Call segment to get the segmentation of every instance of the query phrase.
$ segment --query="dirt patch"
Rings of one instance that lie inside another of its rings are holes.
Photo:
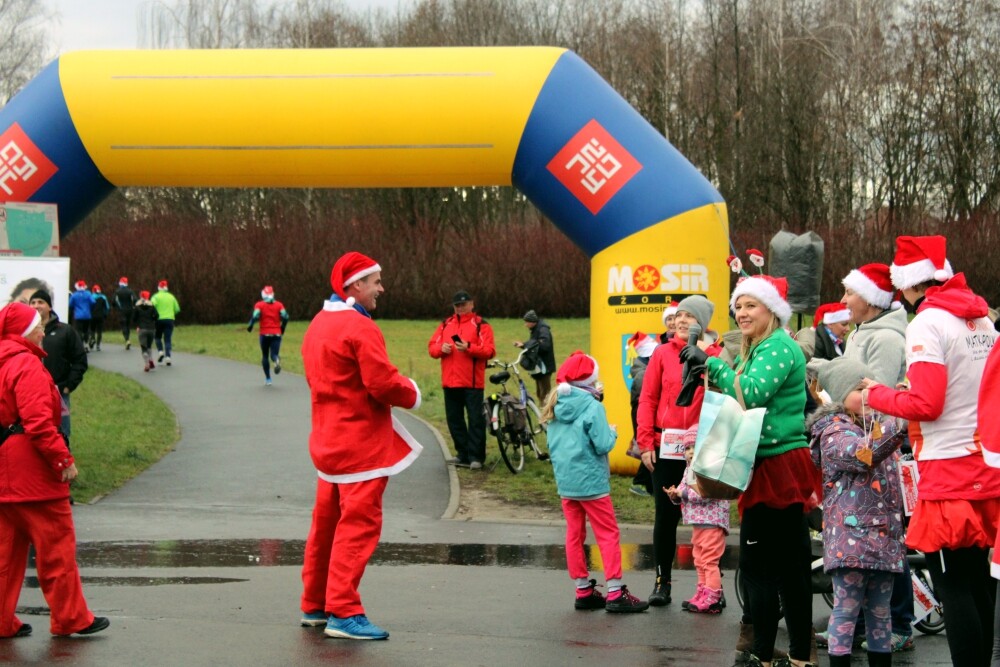
[[[559,510],[547,507],[514,504],[507,502],[502,499],[479,488],[469,488],[462,486],[460,496],[459,506],[454,518],[458,520],[505,521],[520,521],[533,520],[550,521],[561,520],[562,515]]]

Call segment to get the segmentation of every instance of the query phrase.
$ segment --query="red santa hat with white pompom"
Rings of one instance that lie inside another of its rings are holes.
[[[945,282],[955,275],[946,257],[946,237],[939,236],[901,236],[896,238],[896,254],[890,270],[892,283],[898,290],[904,290],[929,281]]]
[[[380,265],[372,259],[359,252],[351,251],[340,257],[334,265],[331,275],[331,284],[335,293],[349,306],[353,306],[355,302],[354,298],[346,296],[345,288],[352,283],[382,270]]]

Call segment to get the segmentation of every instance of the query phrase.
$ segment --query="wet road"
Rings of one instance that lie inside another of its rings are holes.
[[[299,558],[309,521],[315,475],[307,459],[308,393],[303,378],[284,373],[266,390],[258,367],[189,355],[175,355],[175,366],[143,375],[137,353],[105,344],[105,351],[91,356],[92,365],[131,376],[155,391],[178,414],[183,436],[176,450],[118,492],[94,504],[75,509],[86,596],[95,613],[111,617],[112,628],[91,638],[53,639],[47,633],[46,606],[35,580],[28,580],[20,601],[25,621],[36,627],[33,637],[0,642],[0,661],[29,664],[120,665],[306,665],[339,662],[362,665],[730,665],[739,617],[733,606],[718,616],[690,615],[675,604],[634,616],[576,611],[562,558],[562,527],[544,523],[531,525],[441,520],[453,507],[453,484],[434,433],[417,420],[406,420],[426,449],[415,465],[389,483],[383,540],[361,587],[371,619],[391,631],[389,642],[354,642],[323,638],[321,630],[298,627]],[[648,528],[631,526],[623,531],[626,583],[642,596],[652,584]],[[950,665],[945,638],[916,635],[917,651],[895,656],[896,665]],[[693,593],[695,573],[682,570],[675,575],[675,601]],[[825,618],[824,604],[817,596],[816,619]],[[731,576],[726,576],[727,594],[735,607]]]

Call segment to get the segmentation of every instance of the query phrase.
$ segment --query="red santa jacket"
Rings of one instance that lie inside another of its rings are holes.
[[[389,361],[383,336],[377,325],[367,316],[338,300],[324,302],[324,309],[314,317],[304,336],[302,354],[312,401],[312,430],[310,436],[310,454],[321,478],[332,483],[349,483],[393,475],[408,467],[416,458],[422,448],[391,415],[391,406],[418,408],[422,398],[415,382],[399,373],[396,367]]]
[[[5,428],[19,421],[24,429],[24,433],[9,436],[0,449],[0,503],[44,501],[63,499],[69,497],[69,484],[61,480],[62,470],[75,462],[58,430],[61,417],[61,398],[51,376],[41,363],[44,351],[25,340],[8,339],[0,342],[0,426]]]
[[[480,389],[484,387],[484,372],[486,362],[495,355],[494,335],[491,325],[474,312],[462,315],[452,315],[442,322],[429,340],[428,351],[432,358],[441,359],[442,367],[442,386],[448,388],[471,388]],[[467,351],[454,349],[453,335],[457,335],[465,342],[470,343]],[[452,344],[452,353],[444,355],[441,349],[443,343]]]

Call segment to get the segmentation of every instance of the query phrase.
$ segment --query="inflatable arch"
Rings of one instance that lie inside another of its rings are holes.
[[[630,436],[627,339],[637,331],[661,332],[661,312],[670,299],[701,292],[720,305],[728,302],[728,224],[723,199],[711,184],[591,68],[571,51],[548,47],[303,50],[88,51],[65,54],[47,68],[0,111],[0,200],[57,203],[63,234],[73,228],[117,186],[320,187],[410,187],[514,185],[591,257],[591,353],[599,360],[610,420],[619,426],[620,440],[611,460],[616,472],[634,471],[635,462],[623,454]],[[726,325],[726,307],[716,309],[715,329]]]

